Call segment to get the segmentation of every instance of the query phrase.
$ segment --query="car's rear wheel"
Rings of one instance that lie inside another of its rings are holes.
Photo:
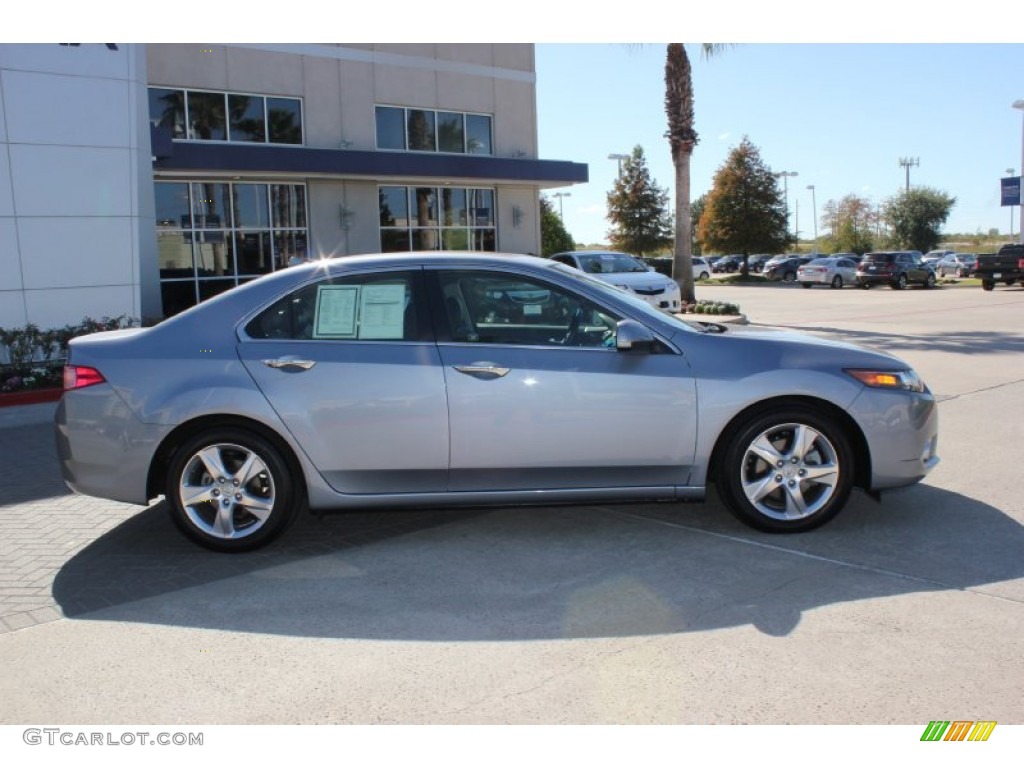
[[[935,287],[936,283],[936,279],[934,273],[929,273],[926,277],[924,285],[925,289],[931,289]]]
[[[246,551],[265,545],[281,533],[294,518],[300,494],[293,482],[286,463],[278,449],[257,434],[242,429],[224,428],[205,432],[183,443],[174,454],[169,466],[165,491],[173,521],[189,538],[210,549],[221,551]]]
[[[986,291],[992,291],[995,285],[994,281],[988,280],[982,280],[982,289]]]
[[[803,288],[808,289],[812,288],[812,283],[805,282],[801,283],[801,284]]]
[[[907,278],[905,273],[901,273],[893,283],[891,287],[896,290],[904,290],[907,285]]]
[[[732,433],[721,456],[717,479],[720,495],[732,514],[751,527],[771,533],[790,533],[806,531],[826,523],[842,510],[852,489],[854,473],[854,458],[848,437],[836,421],[814,408],[792,407],[754,416]]]
[[[783,280],[788,283],[792,283],[796,281],[797,276],[795,272],[789,272],[784,273]]]
[[[839,275],[835,275],[831,282],[831,288],[835,289],[839,289],[843,287],[843,278]]]
[[[700,273],[699,278],[701,280],[707,280],[710,278],[709,274],[705,271]]]

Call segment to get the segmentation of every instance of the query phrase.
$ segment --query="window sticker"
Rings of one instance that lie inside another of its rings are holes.
[[[406,288],[404,284],[367,285],[363,287],[359,303],[359,326],[358,339],[402,339],[404,335],[404,323]]]
[[[313,338],[356,338],[356,311],[359,305],[360,286],[318,285]]]

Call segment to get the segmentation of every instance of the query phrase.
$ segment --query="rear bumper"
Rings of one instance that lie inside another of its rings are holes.
[[[64,482],[73,492],[119,501],[143,505],[147,504],[146,481],[152,456],[169,430],[167,426],[142,424],[108,383],[66,392],[58,405],[55,416],[55,433],[58,458]]]

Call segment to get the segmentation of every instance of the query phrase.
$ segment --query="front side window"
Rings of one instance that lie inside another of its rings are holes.
[[[384,274],[325,279],[292,292],[263,311],[247,324],[245,331],[252,339],[276,339],[336,341],[415,341],[421,337],[414,300],[413,273],[396,272]]]
[[[618,318],[587,299],[557,286],[532,278],[497,272],[469,271],[438,271],[445,312],[451,340],[455,342],[466,343],[575,347],[613,347]]]

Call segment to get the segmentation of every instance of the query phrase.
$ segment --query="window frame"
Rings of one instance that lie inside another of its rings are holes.
[[[277,146],[306,146],[305,131],[306,126],[304,98],[299,96],[276,94],[230,91],[152,84],[147,85],[147,99],[149,92],[155,90],[177,92],[182,93],[182,107],[184,135],[174,137],[172,129],[172,141],[179,141],[210,144],[266,145]],[[222,99],[225,139],[205,139],[191,136],[191,126],[189,100],[189,95],[193,94],[220,95]],[[264,139],[259,141],[232,139],[231,132],[230,101],[231,96],[261,99]],[[272,141],[270,129],[268,99],[279,99],[297,102],[299,119],[299,139],[298,143],[288,142]],[[151,112],[148,118],[151,125],[158,126],[160,121],[155,121]],[[147,101],[147,108],[151,103]]]
[[[453,109],[418,107],[390,104],[374,104],[374,115],[375,148],[379,151],[455,155],[471,155],[494,156],[494,114]],[[378,120],[379,110],[398,110],[402,111],[403,139],[403,147],[399,149],[394,147],[382,147]],[[410,144],[409,127],[410,111],[431,113],[433,117],[433,149],[413,149]],[[462,151],[444,150],[440,148],[441,140],[440,136],[439,117],[439,115],[460,115],[462,119]],[[475,152],[470,147],[469,117],[486,118],[488,126],[487,152]]]

